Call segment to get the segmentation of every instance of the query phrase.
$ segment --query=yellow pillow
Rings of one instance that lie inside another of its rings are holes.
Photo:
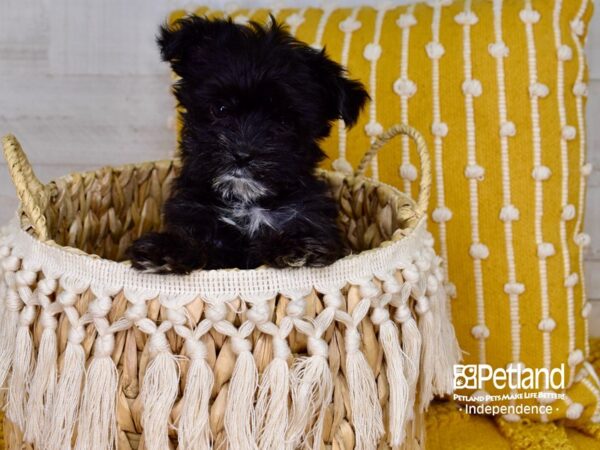
[[[585,112],[587,72],[583,44],[592,10],[591,0],[520,1],[438,0],[414,5],[375,10],[367,6],[350,9],[287,9],[272,11],[277,20],[285,23],[298,38],[316,47],[326,46],[327,55],[347,66],[351,77],[361,79],[373,98],[356,127],[347,131],[338,123],[323,145],[331,159],[325,164],[343,172],[355,167],[374,136],[395,123],[406,122],[425,133],[433,159],[434,178],[430,226],[452,282],[447,288],[456,297],[452,304],[455,327],[467,364],[489,364],[493,368],[512,368],[526,378],[531,368],[563,368],[566,387],[555,392],[566,396],[551,403],[533,398],[491,400],[490,405],[527,405],[537,407],[529,411],[495,411],[511,421],[526,416],[544,421],[565,418],[575,421],[600,421],[598,378],[586,360],[589,352],[587,322],[590,307],[585,298],[581,251],[590,239],[582,230],[586,178],[591,168],[586,161]],[[408,138],[387,146],[373,163],[371,175],[417,196],[416,157]],[[487,381],[476,394],[533,394],[544,389],[510,389]],[[235,22],[266,21],[269,10],[228,11]],[[220,17],[223,13],[201,8],[194,13]],[[469,395],[478,389],[463,389],[457,393]],[[186,13],[178,10],[172,20]]]

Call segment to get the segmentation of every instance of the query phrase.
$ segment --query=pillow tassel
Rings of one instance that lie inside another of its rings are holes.
[[[206,360],[206,349],[203,342],[190,338],[186,340],[186,350],[191,360],[186,377],[186,382],[179,421],[179,447],[184,450],[211,450],[211,433],[209,419],[209,403],[214,382],[214,376],[211,368]]]
[[[116,420],[116,404],[118,384],[118,371],[111,357],[114,347],[114,335],[110,333],[99,336],[96,340],[94,356],[88,368],[81,404],[77,432],[76,450],[110,450],[115,448],[117,431]]]

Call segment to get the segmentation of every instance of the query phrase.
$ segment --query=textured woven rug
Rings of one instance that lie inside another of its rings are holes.
[[[600,424],[591,424],[576,429],[568,427],[560,423],[552,423],[544,424],[525,421],[517,424],[509,423],[489,417],[468,415],[460,411],[457,405],[452,402],[438,402],[431,405],[427,418],[427,450],[479,450],[483,448],[487,450],[530,449],[538,450],[555,449],[563,450],[572,449],[600,450]],[[600,339],[591,340],[590,355],[591,362],[596,369],[600,371]],[[4,442],[2,430],[0,427],[0,449],[4,449]],[[0,417],[3,422],[3,413]]]

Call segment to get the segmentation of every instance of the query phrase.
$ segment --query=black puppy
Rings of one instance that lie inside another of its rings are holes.
[[[271,25],[266,27],[253,23],[249,26],[236,25],[230,21],[188,17],[162,29],[158,41],[163,56],[180,78],[173,88],[182,111],[183,125],[180,142],[182,169],[174,183],[171,196],[164,205],[164,232],[145,234],[130,247],[128,254],[135,268],[158,273],[186,273],[199,268],[252,268],[265,264],[275,267],[329,265],[345,253],[336,223],[337,207],[325,183],[314,176],[315,168],[325,155],[317,143],[329,134],[332,122],[341,117],[348,126],[354,124],[368,96],[361,83],[346,78],[343,68],[324,54],[296,40],[271,18]]]

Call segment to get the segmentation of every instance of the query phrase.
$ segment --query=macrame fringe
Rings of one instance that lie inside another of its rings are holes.
[[[71,448],[71,441],[79,404],[82,380],[84,376],[85,354],[83,347],[80,345],[69,341],[66,348],[63,366],[61,373],[52,403],[44,433],[44,440],[47,447],[45,450],[63,450],[67,448]]]
[[[402,307],[396,311],[395,319],[401,323],[401,346],[406,359],[406,364],[404,365],[409,392],[409,405],[414,405],[416,399],[417,385],[419,377],[419,371],[421,354],[422,340],[418,326],[409,309],[406,306],[407,315],[403,316]],[[410,407],[407,411],[406,421],[411,421],[414,417],[414,408]]]
[[[147,368],[143,380],[141,398],[143,406],[142,421],[145,445],[148,450],[164,450],[170,448],[168,435],[170,414],[178,394],[179,386],[179,368],[174,355],[168,350],[159,351]],[[152,335],[151,344],[153,339],[157,335]],[[161,342],[166,347],[167,343]]]
[[[17,332],[12,368],[12,374],[9,386],[8,396],[7,417],[22,430],[25,429],[26,418],[25,414],[27,402],[27,397],[28,385],[32,375],[34,359],[34,352],[32,336],[28,325],[20,325]]]
[[[422,336],[418,326],[417,321],[411,317],[402,324],[401,329],[402,333],[401,340],[402,348],[406,357],[407,362],[406,367],[407,380],[411,389],[411,390],[415,390],[419,375],[420,359],[422,344]]]
[[[439,354],[438,341],[437,335],[440,331],[436,326],[433,314],[431,310],[421,311],[419,318],[418,326],[422,339],[421,363],[419,389],[420,403],[419,407],[421,411],[425,411],[430,403],[434,396],[434,380],[437,363],[437,359],[444,357]],[[417,311],[420,305],[417,302]]]
[[[377,392],[377,387],[372,369],[363,353],[359,350],[360,338],[358,330],[349,328],[346,333],[346,376],[348,387],[353,424],[355,432],[355,450],[371,450],[377,447],[379,440],[385,432],[382,417],[382,411]]]
[[[286,448],[294,449],[298,447],[305,447],[314,450],[320,450],[326,409],[331,402],[333,393],[333,381],[331,372],[326,358],[320,354],[308,357],[298,358],[295,362],[291,373],[292,405],[292,412],[286,436]],[[313,338],[309,337],[309,345]],[[312,445],[309,444],[312,439]]]
[[[7,308],[4,315],[2,325],[0,328],[0,387],[4,386],[7,377],[12,367],[14,351],[16,342],[16,337],[19,318],[19,312],[11,310]],[[17,295],[15,291],[8,290],[7,295],[7,301],[11,294]]]
[[[288,399],[290,388],[289,383],[290,375],[287,361],[281,358],[275,357],[264,370],[258,392],[256,408],[256,426],[258,434],[258,448],[261,450],[268,450],[280,447],[286,438],[286,430],[288,426]]]
[[[0,253],[0,318],[3,319],[6,311],[6,297],[8,289],[6,284],[4,280],[4,271],[2,267],[2,258]]]
[[[258,372],[254,358],[249,348],[236,353],[238,354],[233,373],[230,381],[226,408],[224,422],[229,448],[239,450],[252,450],[256,449],[256,436],[254,402],[254,396],[258,381]],[[234,342],[233,346],[235,351],[236,344]]]
[[[27,442],[34,443],[38,446],[42,444],[44,424],[48,418],[48,409],[51,405],[56,387],[57,369],[57,342],[55,330],[52,328],[44,328],[39,345],[37,362],[30,386],[27,408],[27,420],[24,437]]]
[[[76,450],[110,450],[115,448],[117,431],[116,420],[116,402],[118,383],[118,374],[116,366],[110,356],[104,355],[92,359],[88,369],[82,399],[77,430]]]
[[[426,420],[425,411],[417,411],[415,417],[413,427],[414,438],[417,444],[419,450],[422,450],[426,448]]]
[[[406,424],[406,434],[404,442],[402,443],[401,447],[393,447],[394,449],[399,448],[403,450],[425,450],[425,443],[426,431],[425,412],[418,410],[414,412],[414,416],[412,420]]]
[[[179,445],[182,450],[211,450],[211,444],[210,415],[209,404],[212,389],[214,382],[214,376],[211,368],[205,359],[203,358],[192,358],[191,363],[188,369],[185,388],[182,400],[181,414],[179,420],[178,432]]]
[[[380,325],[379,334],[379,341],[384,353],[387,369],[387,377],[390,391],[389,406],[389,426],[390,444],[394,447],[400,446],[404,440],[407,414],[409,407],[409,387],[406,376],[404,372],[403,361],[405,357],[402,352],[399,335],[396,326],[391,320],[387,320]]]
[[[438,340],[438,348],[436,352],[439,356],[436,360],[433,382],[435,395],[441,396],[451,393],[453,389],[453,366],[459,362],[461,358],[461,352],[452,326],[446,308],[446,297],[441,288],[440,292],[432,303],[432,312],[437,319],[436,321],[439,327]]]
[[[4,301],[2,302],[4,306],[4,311],[2,317],[2,326],[0,326],[0,388],[4,386],[8,375],[12,367],[13,357],[16,340],[17,329],[19,322],[19,310],[22,304],[21,300],[16,290],[16,272],[20,265],[20,260],[14,256],[10,255],[8,251],[2,249],[3,254],[2,267],[5,289]]]

